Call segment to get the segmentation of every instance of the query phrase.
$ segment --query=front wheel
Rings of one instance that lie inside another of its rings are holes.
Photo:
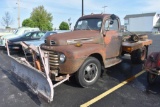
[[[150,73],[151,72],[147,72],[147,80],[149,84],[153,84],[157,78],[158,76],[158,75]]]
[[[101,65],[99,61],[99,60],[93,57],[88,57],[85,62],[84,62],[80,68],[77,72],[76,74],[76,78],[77,82],[81,85],[79,86],[86,87],[92,85],[97,81],[100,76],[101,72]]]

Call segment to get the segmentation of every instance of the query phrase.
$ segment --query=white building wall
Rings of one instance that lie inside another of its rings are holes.
[[[133,18],[129,18],[129,21],[127,29],[130,31],[141,32],[152,32],[153,26],[153,16],[148,16],[146,17],[141,17]]]

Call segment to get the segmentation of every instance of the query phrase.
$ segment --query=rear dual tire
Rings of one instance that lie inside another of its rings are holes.
[[[145,58],[146,60],[147,52],[147,48],[145,46],[140,49],[138,49],[136,50],[131,53],[131,60],[133,64],[138,64],[144,62]]]

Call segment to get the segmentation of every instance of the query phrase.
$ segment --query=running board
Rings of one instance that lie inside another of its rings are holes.
[[[120,58],[109,58],[111,59],[106,59],[105,62],[105,68],[107,68],[115,65],[121,62],[123,60]]]

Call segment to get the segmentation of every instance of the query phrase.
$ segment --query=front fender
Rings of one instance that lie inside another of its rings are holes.
[[[70,73],[70,74],[75,72],[79,69],[86,59],[88,57],[92,54],[98,53],[99,54],[102,56],[103,60],[105,59],[105,55],[106,55],[104,50],[106,49],[102,46],[104,45],[96,44],[85,44],[80,47],[77,47],[73,46],[71,50],[66,48],[66,52],[64,51],[65,54],[67,59],[66,58],[66,62],[64,64],[60,64],[60,73],[66,73],[64,74]]]

